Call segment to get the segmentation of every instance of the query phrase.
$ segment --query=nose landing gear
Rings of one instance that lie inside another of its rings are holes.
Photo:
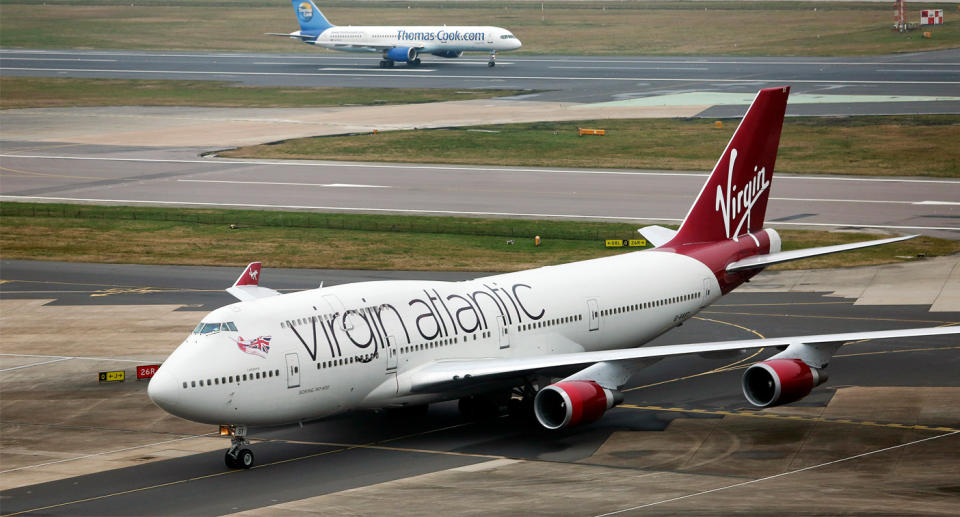
[[[496,63],[496,51],[491,49],[488,63],[488,67],[495,67]]]
[[[231,425],[229,426],[221,426],[221,435],[227,434],[231,436],[231,447],[225,454],[225,463],[228,468],[235,469],[249,469],[255,464],[255,458],[253,452],[247,446],[251,443],[246,439],[247,429],[245,425]]]

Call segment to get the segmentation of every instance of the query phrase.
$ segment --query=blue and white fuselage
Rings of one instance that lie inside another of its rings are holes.
[[[490,53],[489,66],[494,66],[496,52],[518,49],[522,43],[509,31],[499,27],[487,26],[335,26],[328,21],[311,0],[291,0],[301,29],[288,34],[276,34],[298,39],[305,43],[334,50],[353,52],[377,52],[382,54],[381,68],[392,66],[394,62],[405,62],[412,66],[420,65],[420,55],[432,55],[448,58],[456,58],[466,51],[485,51]]]

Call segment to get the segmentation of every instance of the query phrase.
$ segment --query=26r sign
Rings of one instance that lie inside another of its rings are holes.
[[[155,374],[160,365],[141,365],[137,367],[137,380],[152,378]]]

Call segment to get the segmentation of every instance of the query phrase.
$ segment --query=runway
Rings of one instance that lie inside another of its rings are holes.
[[[194,157],[199,150],[159,150],[151,148],[52,145],[48,151],[43,148],[0,155],[3,169],[0,200],[116,204],[468,216],[630,221],[639,225],[680,222],[707,177],[701,172],[585,169],[567,169],[300,161],[231,160]],[[806,176],[776,175],[767,216],[768,223],[777,228],[855,229],[921,234],[955,239],[960,237],[960,181],[947,179]]]
[[[318,52],[282,54],[45,50],[7,50],[0,51],[0,74],[61,77],[219,80],[245,85],[297,87],[304,86],[477,89],[482,88],[531,90],[540,92],[519,97],[525,100],[586,103],[623,102],[677,93],[715,92],[751,94],[760,88],[791,84],[794,96],[806,94],[820,96],[820,102],[789,105],[787,115],[930,113],[960,113],[960,49],[909,55],[847,58],[808,58],[798,57],[764,58],[699,57],[517,56],[502,53],[496,68],[488,68],[483,54],[452,60],[431,57],[419,68],[378,69],[376,56]],[[740,116],[744,108],[728,107],[708,109],[702,116]],[[836,95],[853,96],[839,101],[827,100]]]
[[[956,415],[960,361],[956,343],[942,338],[850,343],[833,359],[830,381],[798,404],[761,412],[747,409],[739,390],[741,356],[676,358],[645,368],[630,381],[626,402],[596,423],[552,434],[507,418],[478,421],[462,420],[452,403],[437,404],[422,418],[365,411],[292,427],[251,430],[259,467],[249,471],[226,471],[222,466],[222,449],[214,445],[209,452],[172,454],[177,445],[156,445],[128,452],[134,466],[102,470],[2,491],[3,514],[86,515],[205,515],[252,511],[254,515],[278,514],[275,505],[303,504],[323,514],[384,512],[404,500],[396,514],[410,515],[425,511],[427,501],[452,513],[465,511],[476,490],[503,494],[488,503],[490,510],[510,513],[533,507],[535,514],[593,515],[634,506],[648,499],[665,500],[672,490],[684,494],[682,500],[656,503],[667,513],[708,506],[724,513],[745,504],[755,514],[774,496],[780,508],[803,507],[798,513],[836,514],[868,510],[880,500],[896,513],[949,513],[957,496],[925,497],[931,490],[949,490],[953,480],[941,467],[960,458],[960,415]],[[8,479],[51,467],[31,467],[20,437],[28,437],[39,450],[93,443],[104,451],[118,447],[102,440],[118,433],[167,432],[167,439],[198,440],[203,428],[171,417],[156,421],[161,412],[146,400],[144,383],[113,387],[89,385],[87,372],[112,365],[109,359],[64,371],[78,359],[36,364],[10,371],[11,342],[21,331],[6,314],[4,353],[4,429],[12,456],[0,475]],[[38,312],[70,326],[64,315],[111,303],[99,325],[106,325],[121,310],[136,309],[147,318],[167,312],[171,305],[189,308],[178,331],[185,336],[201,311],[232,300],[222,289],[236,274],[235,268],[108,265],[4,261],[0,297],[6,305],[36,298],[56,301]],[[928,313],[926,306],[860,306],[851,299],[796,293],[733,293],[652,344],[812,333],[941,325],[960,321],[960,313]],[[398,278],[459,279],[471,274],[270,270],[265,270],[265,283],[286,290],[367,279]],[[815,487],[829,479],[834,491],[819,493],[814,507],[800,488],[810,480],[796,471],[795,457],[818,472]],[[69,413],[43,399],[64,397],[66,390],[78,394]],[[116,357],[131,357],[134,345],[117,342],[101,344]],[[737,505],[703,487],[731,487],[750,481],[750,488],[732,488]],[[850,408],[850,393],[875,397],[857,413]],[[786,487],[762,479],[770,473],[791,471]],[[556,495],[578,485],[591,486],[591,495]],[[934,404],[918,415],[906,411],[917,399]],[[887,446],[905,447],[903,454],[878,452]],[[850,466],[818,467],[819,463],[837,460]],[[70,460],[68,455],[60,468],[93,460]],[[886,496],[893,485],[906,500]],[[862,482],[860,468],[872,473],[870,483]],[[877,455],[868,460],[853,457],[865,452]],[[73,433],[80,438],[75,445],[64,439]],[[511,487],[522,488],[522,503]],[[690,438],[706,431],[702,443]],[[878,400],[891,392],[900,398]]]

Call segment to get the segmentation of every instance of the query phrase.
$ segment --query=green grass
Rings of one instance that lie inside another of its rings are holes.
[[[108,207],[81,205],[17,203],[0,203],[0,247],[3,259],[18,259],[121,263],[209,265],[242,265],[258,259],[272,267],[412,270],[513,271],[623,253],[628,249],[606,249],[602,240],[635,238],[636,225],[616,223],[314,213],[241,210],[209,210],[143,207]],[[901,243],[786,264],[773,269],[851,266],[903,262],[922,254],[929,257],[960,253],[960,242],[924,237]],[[785,250],[874,239],[875,235],[840,232],[782,231]],[[541,235],[543,246],[534,246],[533,235]]]
[[[321,4],[324,13],[333,23],[358,25],[403,24],[494,25],[509,28],[524,42],[521,54],[720,55],[870,55],[954,48],[960,45],[960,25],[948,15],[946,24],[932,29],[933,38],[923,39],[918,31],[902,34],[892,31],[892,5],[886,3],[635,1],[602,2],[590,1],[544,3],[533,1],[493,2],[349,2],[340,0]],[[133,2],[114,0],[61,0],[41,2],[3,1],[0,22],[0,46],[7,48],[52,48],[311,52],[316,51],[288,39],[263,36],[267,32],[289,32],[297,28],[290,3],[241,0],[149,0]]]
[[[495,125],[478,127],[492,132],[475,132],[467,128],[386,132],[365,135],[305,138],[220,152],[221,156],[251,158],[313,159],[532,166],[710,170],[732,134],[737,123],[725,124],[722,129],[714,129],[713,120],[693,119],[624,119],[620,120],[549,122]],[[792,173],[960,177],[960,119],[959,115],[925,115],[921,116],[881,116],[788,118],[784,125],[776,171]],[[577,137],[576,127],[598,127],[608,130],[605,137]]]
[[[386,88],[258,87],[233,86],[225,82],[211,81],[138,80],[14,77],[0,77],[0,108],[8,109],[15,108],[137,105],[142,106],[277,107],[304,107],[419,103],[479,99],[518,94],[517,90],[401,89]]]

